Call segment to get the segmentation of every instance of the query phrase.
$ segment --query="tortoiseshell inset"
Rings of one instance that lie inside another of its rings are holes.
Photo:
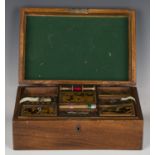
[[[26,97],[21,99],[21,108],[20,117],[44,117],[53,116],[57,116],[57,108],[56,97],[40,97],[42,98],[36,97]]]
[[[114,100],[110,99],[112,100],[107,101],[102,104],[99,105],[99,115],[102,116],[136,116],[134,104],[135,104],[135,101],[131,100],[121,101],[123,100]]]
[[[73,86],[60,86],[59,97],[59,115],[62,116],[75,116],[79,117],[84,116],[92,116],[97,115],[97,106],[96,91],[96,87],[92,86],[93,87],[82,85],[77,85],[79,86],[73,85],[75,86],[71,85]]]

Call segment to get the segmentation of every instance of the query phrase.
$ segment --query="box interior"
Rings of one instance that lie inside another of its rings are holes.
[[[29,87],[22,87],[20,97],[17,103],[18,110],[17,114],[18,118],[35,119],[41,118],[45,118],[44,116],[46,116],[46,118],[55,118],[55,117],[59,118],[72,117],[93,117],[111,119],[119,119],[123,118],[130,119],[136,119],[141,117],[140,113],[137,111],[141,111],[139,109],[139,101],[137,97],[138,97],[134,90],[134,88],[130,87],[107,87],[95,86],[95,90],[93,91],[68,91],[61,91],[59,86],[51,87],[27,86]],[[46,103],[39,100],[39,102],[28,102],[20,103],[21,99],[25,98],[26,97],[39,97],[40,99],[45,98],[53,98],[57,99],[53,102]],[[51,108],[53,113],[52,113],[48,115],[47,109],[45,109],[46,111],[44,115],[39,113],[33,114],[31,109],[37,110],[38,107],[45,108]],[[22,114],[23,109],[25,108],[28,107],[31,111],[29,114],[25,113]],[[127,97],[131,97],[135,98],[135,101],[131,100],[123,101],[122,98],[129,98]],[[89,95],[87,96],[82,96],[82,101],[79,100],[80,93],[84,94],[85,93]],[[95,108],[91,109],[89,108],[89,104],[94,106],[95,104]],[[72,100],[68,100],[71,96]],[[64,92],[66,95],[62,96]],[[72,95],[69,94],[72,93],[76,93]],[[74,101],[78,99],[79,101]],[[123,111],[125,110],[126,112]]]

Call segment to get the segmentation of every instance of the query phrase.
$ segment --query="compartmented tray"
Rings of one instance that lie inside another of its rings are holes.
[[[121,117],[131,117],[136,119],[139,115],[137,114],[139,101],[138,100],[134,88],[128,87],[104,87],[93,85],[59,85],[61,86],[49,87],[26,87],[22,88],[22,93],[19,101],[20,109],[18,114],[18,118],[32,118],[59,117],[114,117],[119,119]]]

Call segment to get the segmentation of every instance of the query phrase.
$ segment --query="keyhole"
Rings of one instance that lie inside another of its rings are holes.
[[[76,126],[76,131],[79,132],[80,132],[81,129],[80,126]]]

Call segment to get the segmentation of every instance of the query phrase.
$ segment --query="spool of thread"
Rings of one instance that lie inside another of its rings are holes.
[[[90,91],[91,89],[91,91],[95,90],[95,87],[83,87],[83,91]]]
[[[82,91],[82,88],[80,87],[73,87],[73,91]]]
[[[67,108],[72,109],[86,109],[84,108],[92,109],[96,109],[96,104],[94,104],[88,103],[90,104],[80,105],[62,105],[58,106],[61,108],[59,109],[69,109]]]
[[[74,86],[70,87],[60,87],[60,90],[66,91],[66,90],[70,91],[68,90],[73,91],[94,91],[95,90],[95,86],[91,87],[85,87],[81,86],[83,87],[78,86],[72,87]]]

